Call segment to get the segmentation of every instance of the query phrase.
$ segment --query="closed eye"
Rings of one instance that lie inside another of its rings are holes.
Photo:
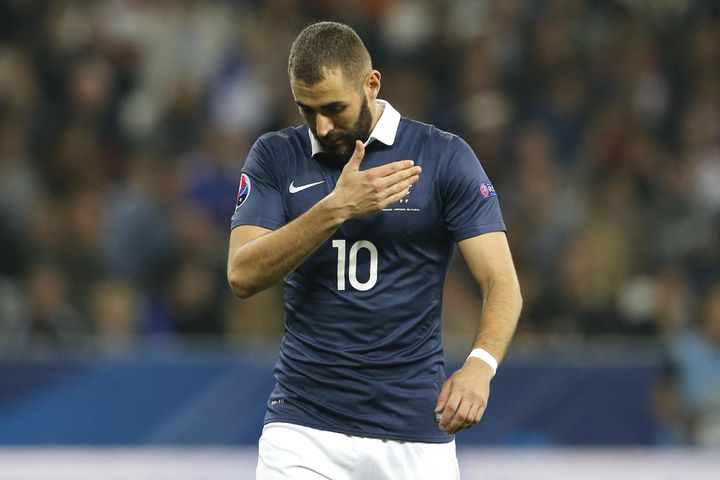
[[[344,105],[333,105],[326,108],[327,111],[333,114],[338,114],[345,110],[346,106]]]
[[[322,105],[319,109],[324,115],[328,116],[332,116],[337,115],[341,113],[346,109],[347,105],[343,103],[335,102],[333,103]],[[315,109],[303,104],[297,102],[298,106],[300,110],[303,114],[311,115],[316,113]]]

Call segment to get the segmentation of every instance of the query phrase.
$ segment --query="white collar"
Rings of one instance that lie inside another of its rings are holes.
[[[383,111],[368,139],[364,144],[367,147],[372,141],[376,140],[388,146],[393,145],[399,125],[401,117],[400,113],[388,102],[383,100],[378,99],[376,102],[384,106]],[[313,156],[323,151],[322,147],[315,137],[310,129],[308,129]]]

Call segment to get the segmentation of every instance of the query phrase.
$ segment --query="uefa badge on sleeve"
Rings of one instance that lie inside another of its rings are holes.
[[[480,185],[479,190],[482,197],[486,199],[491,197],[495,197],[496,193],[494,188],[491,182],[487,181],[489,182],[484,182],[480,183]]]
[[[251,183],[250,179],[248,175],[244,173],[241,174],[240,185],[238,191],[236,205],[236,210],[243,204],[248,197],[250,193],[251,189]]]

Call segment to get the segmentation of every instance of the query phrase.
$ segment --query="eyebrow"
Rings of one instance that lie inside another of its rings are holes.
[[[322,105],[318,108],[321,110],[326,109],[330,109],[344,106],[346,102],[337,101]],[[297,105],[303,108],[312,109],[310,110],[314,109],[314,108],[304,104],[300,101],[296,101]]]

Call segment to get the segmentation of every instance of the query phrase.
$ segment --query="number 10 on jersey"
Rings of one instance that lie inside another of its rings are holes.
[[[369,241],[361,240],[354,243],[350,246],[349,253],[346,249],[346,239],[332,240],[332,247],[337,249],[337,286],[338,290],[342,291],[346,290],[346,277],[353,288],[360,291],[367,291],[374,287],[377,282],[378,262],[378,251],[374,244]],[[362,249],[368,250],[370,256],[369,261],[369,278],[363,282],[359,281],[357,277],[357,262],[358,252]]]

